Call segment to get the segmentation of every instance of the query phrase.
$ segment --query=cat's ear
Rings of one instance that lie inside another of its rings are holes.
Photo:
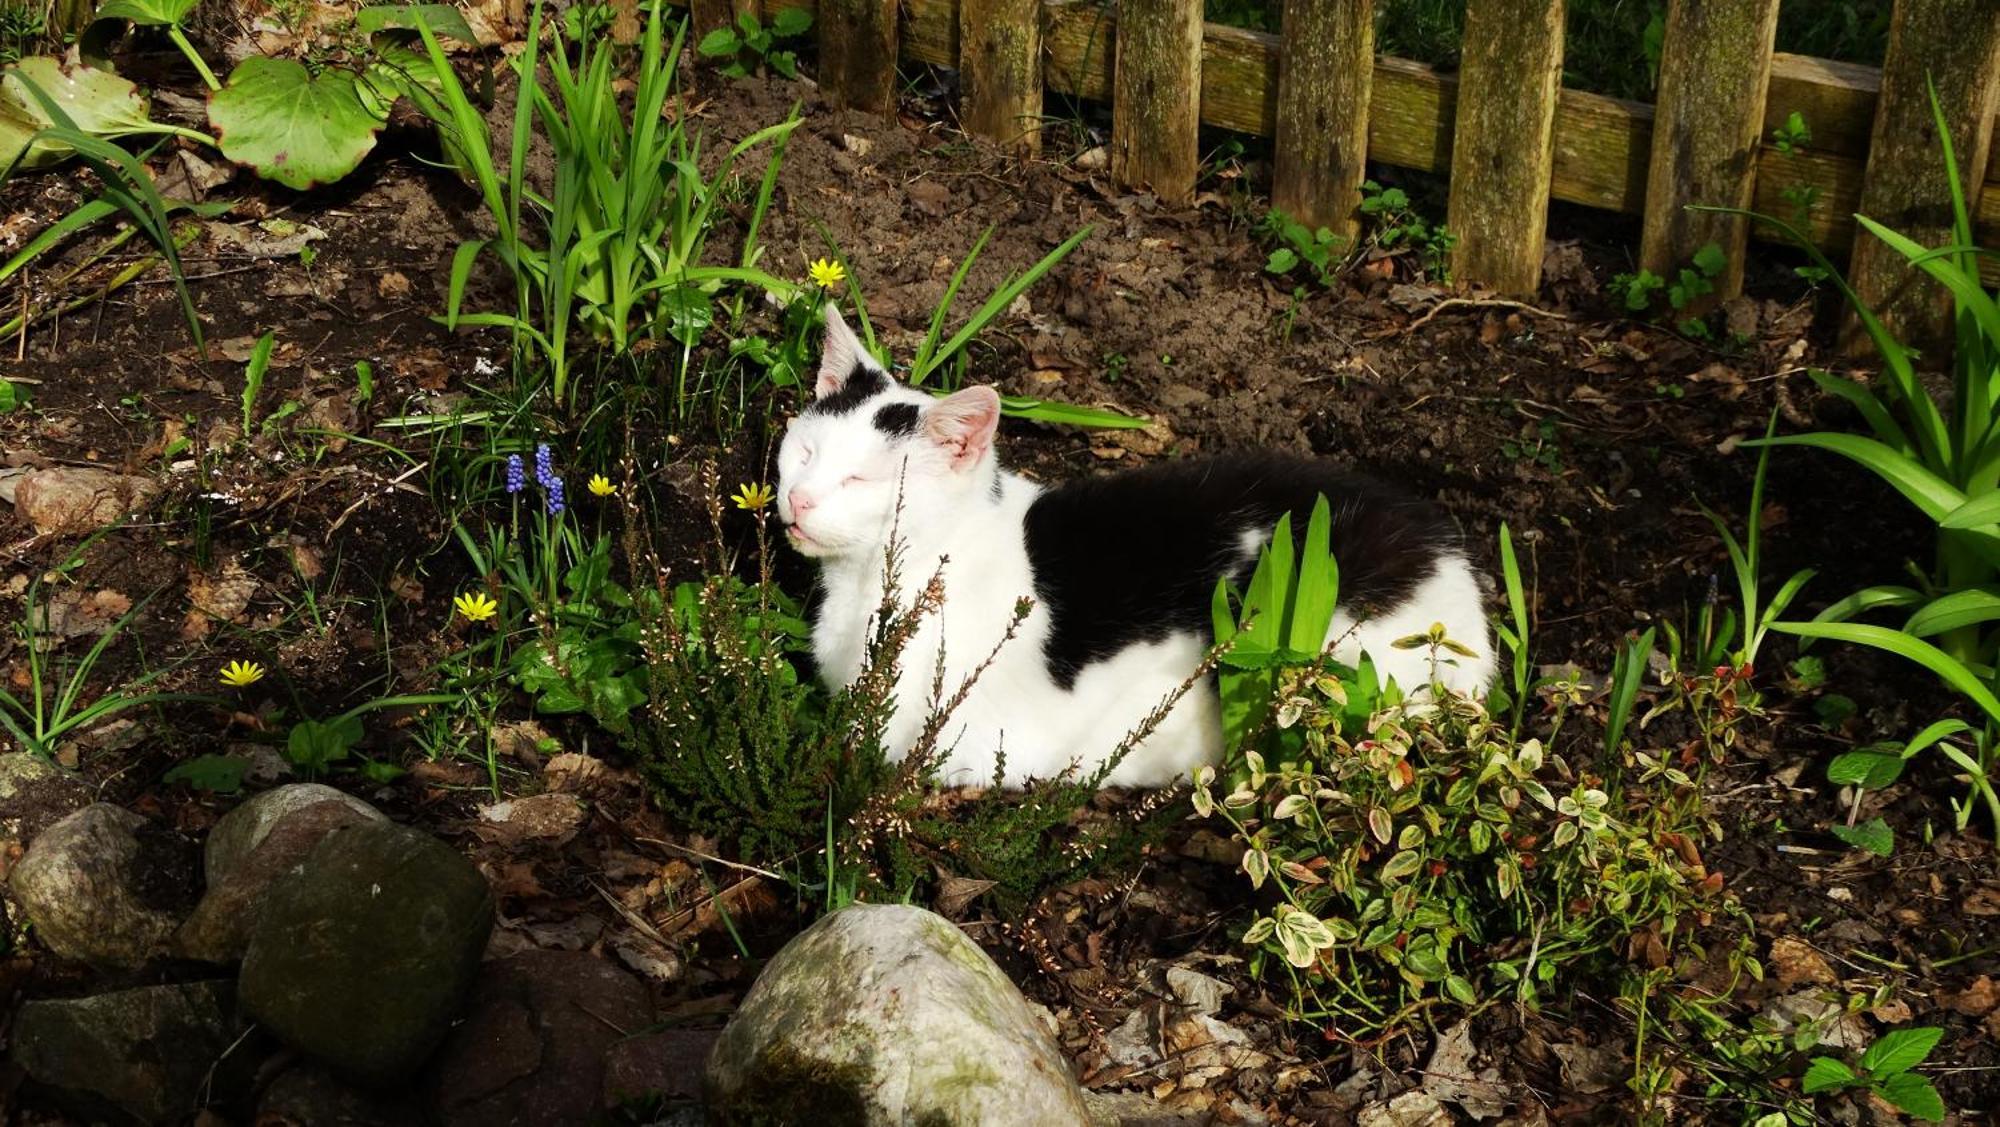
[[[922,427],[924,436],[946,454],[954,471],[963,471],[977,464],[992,447],[1001,411],[1000,397],[991,387],[975,384],[936,401],[924,413]]]
[[[824,309],[824,330],[821,364],[814,390],[815,398],[824,398],[838,393],[858,370],[876,370],[877,365],[862,343],[842,318],[835,304],[828,302]]]

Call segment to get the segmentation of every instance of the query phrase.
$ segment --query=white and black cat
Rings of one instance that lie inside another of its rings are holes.
[[[1170,462],[1049,487],[1000,469],[993,447],[1001,403],[991,387],[973,386],[941,398],[896,382],[874,362],[831,305],[814,401],[788,428],[779,454],[778,512],[790,543],[822,566],[812,641],[821,676],[831,688],[849,685],[862,669],[870,621],[881,601],[885,551],[893,530],[903,549],[901,577],[920,586],[946,557],[943,612],[922,622],[905,653],[888,738],[892,755],[907,756],[922,727],[941,649],[947,695],[994,650],[1023,595],[1034,600],[1031,613],[949,720],[939,778],[952,785],[986,782],[1003,747],[1008,787],[1101,763],[1135,725],[1197,668],[1210,642],[1210,603],[1219,576],[1245,582],[1278,517],[1290,511],[1299,530],[1321,493],[1333,503],[1332,546],[1340,567],[1340,610],[1328,638],[1336,657],[1351,663],[1366,651],[1381,674],[1408,688],[1437,682],[1457,692],[1483,693],[1495,667],[1481,583],[1465,557],[1455,527],[1438,509],[1312,460],[1261,455]],[[1220,756],[1222,736],[1213,686],[1192,690],[1109,777],[1114,785],[1161,786]],[[1437,623],[1477,655],[1467,658],[1390,645]]]

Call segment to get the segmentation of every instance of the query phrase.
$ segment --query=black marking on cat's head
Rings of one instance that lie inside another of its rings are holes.
[[[919,409],[915,404],[903,402],[884,404],[874,412],[873,423],[876,429],[893,438],[907,437],[915,433],[918,425]]]
[[[891,383],[885,373],[865,363],[856,363],[835,393],[815,399],[807,409],[807,414],[849,414],[863,403],[888,389]]]

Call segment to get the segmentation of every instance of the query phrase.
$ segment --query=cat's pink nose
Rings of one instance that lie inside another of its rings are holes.
[[[796,487],[789,491],[787,500],[794,522],[800,520],[815,506],[816,502],[812,495]]]

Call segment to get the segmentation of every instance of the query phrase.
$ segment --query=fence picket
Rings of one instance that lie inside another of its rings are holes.
[[[1365,173],[1371,91],[1374,69],[1374,0],[1287,0],[1284,6],[1278,83],[1272,206],[1312,228],[1326,227],[1350,242],[1359,231],[1356,210]]]
[[[1713,281],[1714,291],[1680,311],[1690,317],[1740,294],[1749,223],[1739,216],[1687,210],[1690,203],[1745,208],[1753,205],[1779,8],[1778,0],[1670,0],[1666,19],[1647,183],[1640,264],[1659,276],[1669,277],[1711,242],[1721,249],[1727,262]]]
[[[898,0],[820,0],[817,12],[821,88],[832,103],[886,115],[896,108],[896,65],[899,47]]]
[[[1966,190],[1974,199],[1987,176],[1993,115],[2000,100],[2000,5],[1991,0],[1899,0],[1895,5],[1860,195],[1858,212],[1928,246],[1945,245],[1950,227],[1950,187],[1936,138],[1927,80],[1935,82]],[[1950,339],[1948,294],[1910,268],[1902,255],[1873,237],[1857,232],[1848,277],[1858,293],[1907,344],[1934,347]],[[1866,339],[1851,323],[1845,338],[1851,350],[1865,349]]]
[[[1125,186],[1150,188],[1163,202],[1182,205],[1191,201],[1199,165],[1198,139],[1203,41],[1202,0],[1120,0],[1113,55],[1111,168],[1114,179]]]
[[[1532,294],[1538,285],[1553,173],[1554,128],[1560,85],[1564,28],[1564,0],[1468,0],[1453,138],[1447,224],[1457,238],[1450,261],[1454,280],[1485,285],[1503,294]]]
[[[1043,90],[1041,0],[961,0],[959,11],[962,94],[962,124],[968,133],[1029,155],[1039,153]]]

